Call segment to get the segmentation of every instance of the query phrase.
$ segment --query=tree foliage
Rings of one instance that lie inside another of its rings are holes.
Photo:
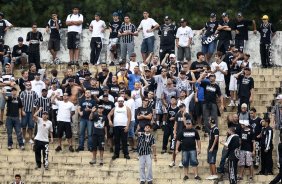
[[[130,15],[133,23],[138,24],[142,18],[142,12],[145,10],[151,13],[149,14],[161,24],[164,16],[168,15],[172,17],[177,24],[180,18],[186,18],[193,29],[198,29],[202,28],[205,21],[207,21],[208,17],[211,12],[215,12],[219,18],[222,12],[228,12],[231,18],[234,18],[237,12],[242,12],[247,19],[255,19],[258,23],[263,14],[267,14],[276,27],[280,30],[282,29],[282,18],[281,14],[282,0],[234,0],[225,1],[211,0],[156,0],[96,0],[37,0],[0,0],[0,10],[4,13],[6,17],[13,25],[21,27],[30,27],[32,23],[36,22],[40,27],[44,27],[50,17],[51,13],[56,12],[60,17],[63,22],[74,6],[78,6],[85,17],[85,28],[90,23],[96,11],[102,13],[102,19],[108,22],[111,20],[111,14],[116,11],[122,16],[126,14]]]

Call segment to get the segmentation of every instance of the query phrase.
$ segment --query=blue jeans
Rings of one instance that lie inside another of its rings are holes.
[[[89,120],[81,118],[80,121],[80,126],[79,143],[79,149],[84,149],[85,133],[86,128],[87,128],[88,140],[88,149],[91,150],[93,149],[93,140],[92,136],[93,130],[93,122],[92,122]]]
[[[224,167],[227,157],[228,150],[225,148],[222,149],[222,154],[220,163],[219,167],[220,171],[224,172]]]
[[[19,146],[23,146],[24,145],[23,140],[23,138],[21,130],[21,125],[20,121],[18,117],[7,117],[6,121],[6,125],[8,137],[8,146],[12,146],[13,145],[13,141],[12,137],[13,129],[14,128],[16,133]]]
[[[25,114],[27,115],[23,116],[22,123],[22,128],[24,128],[28,127],[28,129],[33,129],[34,127],[33,117],[32,112],[25,112]]]

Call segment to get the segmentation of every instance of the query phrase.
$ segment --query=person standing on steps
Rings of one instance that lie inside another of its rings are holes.
[[[58,152],[62,150],[62,145],[61,145],[63,134],[65,133],[67,139],[69,144],[69,150],[70,152],[74,152],[74,150],[72,144],[72,136],[71,119],[75,112],[75,107],[73,103],[69,101],[69,97],[68,93],[64,93],[63,95],[63,99],[64,100],[60,101],[57,99],[59,95],[58,92],[51,97],[51,103],[57,105],[58,109],[57,117],[58,127],[58,139],[59,137],[58,144],[59,144],[55,151]]]
[[[21,150],[24,150],[25,148],[24,146],[23,137],[21,129],[22,109],[23,107],[21,99],[18,97],[17,93],[17,89],[14,87],[12,87],[11,90],[11,96],[7,96],[6,94],[6,90],[4,89],[2,89],[2,94],[5,99],[7,103],[7,110],[6,117],[7,115],[6,124],[8,140],[8,150],[10,150],[12,149],[13,141],[12,137],[13,129],[14,127],[17,136],[17,140]]]
[[[68,65],[75,65],[79,66],[78,60],[79,58],[79,54],[80,40],[82,29],[82,24],[84,20],[84,19],[83,15],[79,13],[79,9],[77,6],[73,8],[72,12],[73,13],[68,15],[66,21],[66,25],[68,26],[67,41],[67,46],[69,50],[70,63],[69,61]]]
[[[109,123],[110,126],[113,127],[115,147],[114,154],[112,158],[114,160],[119,157],[120,147],[120,142],[122,142],[122,146],[124,155],[124,158],[129,159],[130,159],[127,142],[128,136],[128,131],[131,119],[131,111],[128,107],[124,105],[124,98],[122,97],[117,98],[118,106],[114,107],[109,113],[107,117],[108,117]],[[112,121],[112,117],[113,115],[113,119]]]
[[[48,22],[47,27],[46,25],[46,30],[47,34],[50,30],[50,38],[48,44],[48,49],[50,52],[52,56],[52,60],[53,64],[59,64],[60,62],[59,58],[57,58],[57,53],[60,49],[60,28],[62,27],[62,23],[61,20],[58,19],[58,16],[55,12],[54,14],[53,12],[52,17]]]
[[[89,29],[92,33],[92,36],[90,44],[91,49],[90,58],[90,63],[94,65],[98,64],[102,62],[97,63],[100,57],[100,54],[103,47],[103,42],[106,25],[104,21],[102,20],[101,19],[101,15],[98,11],[97,13],[96,11],[94,20],[92,20],[90,24]]]
[[[139,132],[138,143],[138,149],[139,160],[140,180],[140,184],[145,184],[146,179],[148,184],[153,184],[152,162],[152,147],[153,149],[153,157],[155,162],[157,161],[156,148],[156,141],[153,135],[150,133],[151,129],[151,124],[146,124],[144,130],[146,132]],[[145,168],[147,165],[147,177],[146,175]]]
[[[184,125],[184,129],[178,133],[177,137],[176,150],[176,155],[179,151],[178,150],[181,143],[182,155],[182,162],[184,169],[184,177],[183,179],[184,181],[189,179],[188,175],[189,171],[189,165],[192,166],[194,173],[195,177],[193,178],[196,180],[201,180],[201,178],[198,174],[198,164],[199,164],[197,156],[201,153],[201,146],[200,137],[198,132],[195,128],[194,130],[191,119],[187,119],[185,116],[185,113],[183,113],[183,117],[182,115]]]
[[[34,119],[37,124],[37,133],[35,137],[35,154],[36,164],[36,168],[41,168],[42,161],[41,160],[41,150],[43,153],[43,163],[45,170],[48,170],[49,162],[49,158],[48,160],[49,154],[49,143],[53,143],[53,129],[52,122],[48,120],[48,113],[49,112],[45,111],[42,112],[43,109],[41,106],[36,113],[33,116]],[[41,119],[38,115],[39,113],[42,113],[42,117]],[[49,139],[49,134],[50,136],[50,142]]]
[[[12,28],[13,26],[8,20],[4,19],[4,13],[2,12],[0,12],[0,38],[3,39],[4,39],[5,34],[7,31],[7,30]]]

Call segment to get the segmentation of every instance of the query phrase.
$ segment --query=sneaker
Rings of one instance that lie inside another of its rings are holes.
[[[235,105],[235,104],[232,100],[228,106],[229,107],[234,107]]]
[[[69,146],[69,150],[70,152],[74,152],[74,150],[72,146]]]
[[[253,181],[253,177],[249,177],[249,181]]]
[[[167,151],[166,150],[162,150],[161,153],[162,154],[166,153]]]
[[[103,166],[104,162],[103,164],[103,160],[100,160],[100,161],[99,165],[102,166]]]
[[[120,157],[118,155],[114,155],[113,157],[112,155],[112,160],[114,160]]]
[[[178,168],[183,168],[183,165],[181,161],[178,166],[180,167]]]
[[[214,175],[211,175],[207,177],[206,180],[213,180],[214,179]]]
[[[175,166],[175,162],[173,162],[169,164],[169,167],[174,167]]]
[[[193,178],[197,180],[201,180],[201,179],[198,175]]]
[[[49,167],[47,166],[44,167],[45,170],[49,170]]]
[[[12,146],[8,146],[8,150],[11,150],[12,148]]]
[[[237,179],[237,181],[242,180],[243,180],[243,178],[238,176]]]
[[[145,181],[141,181],[140,184],[145,184]]]
[[[130,156],[128,155],[124,155],[124,158],[129,159],[130,159]]]
[[[21,150],[25,150],[25,147],[23,146],[20,147]]]
[[[23,144],[25,144],[25,139],[23,139]]]
[[[85,150],[81,148],[78,148],[75,150],[76,152],[83,151]]]
[[[34,142],[31,138],[29,141],[30,144],[34,144]]]
[[[61,151],[62,150],[61,146],[59,146],[54,150],[57,152]]]
[[[95,164],[96,164],[96,160],[94,159],[93,159],[88,163],[92,165]]]
[[[153,184],[153,181],[148,181],[148,183],[146,184]]]
[[[184,179],[184,181],[189,179],[189,177],[188,176],[184,176],[183,181]]]

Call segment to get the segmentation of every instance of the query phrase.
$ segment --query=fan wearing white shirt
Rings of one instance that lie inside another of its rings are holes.
[[[149,18],[149,13],[146,11],[144,11],[143,14],[144,19],[141,22],[137,30],[138,32],[141,30],[142,30],[143,36],[143,41],[141,46],[141,50],[142,56],[143,61],[145,61],[147,57],[148,57],[150,53],[154,52],[154,43],[155,39],[154,35],[154,31],[159,28],[159,24],[154,20],[155,19]]]
[[[69,53],[70,61],[68,65],[72,65],[75,64],[78,66],[79,65],[78,60],[79,55],[80,39],[80,35],[82,31],[83,15],[81,14],[79,14],[79,9],[78,7],[74,7],[72,11],[74,12],[68,16],[66,20],[66,24],[68,27],[68,32],[67,37],[68,37],[67,41],[67,45],[69,50]],[[75,62],[76,60],[76,63]]]
[[[32,90],[35,91],[37,94],[39,99],[42,95],[42,89],[46,89],[46,87],[45,83],[41,80],[40,79],[40,73],[36,73],[35,76],[35,78],[32,82],[31,80]]]
[[[185,59],[189,62],[191,61],[191,45],[193,36],[193,32],[191,28],[187,26],[187,20],[186,20],[183,18],[181,18],[180,23],[181,25],[182,26],[177,29],[176,38],[177,56],[177,60],[181,62],[182,62],[184,61],[184,57],[185,55]]]

